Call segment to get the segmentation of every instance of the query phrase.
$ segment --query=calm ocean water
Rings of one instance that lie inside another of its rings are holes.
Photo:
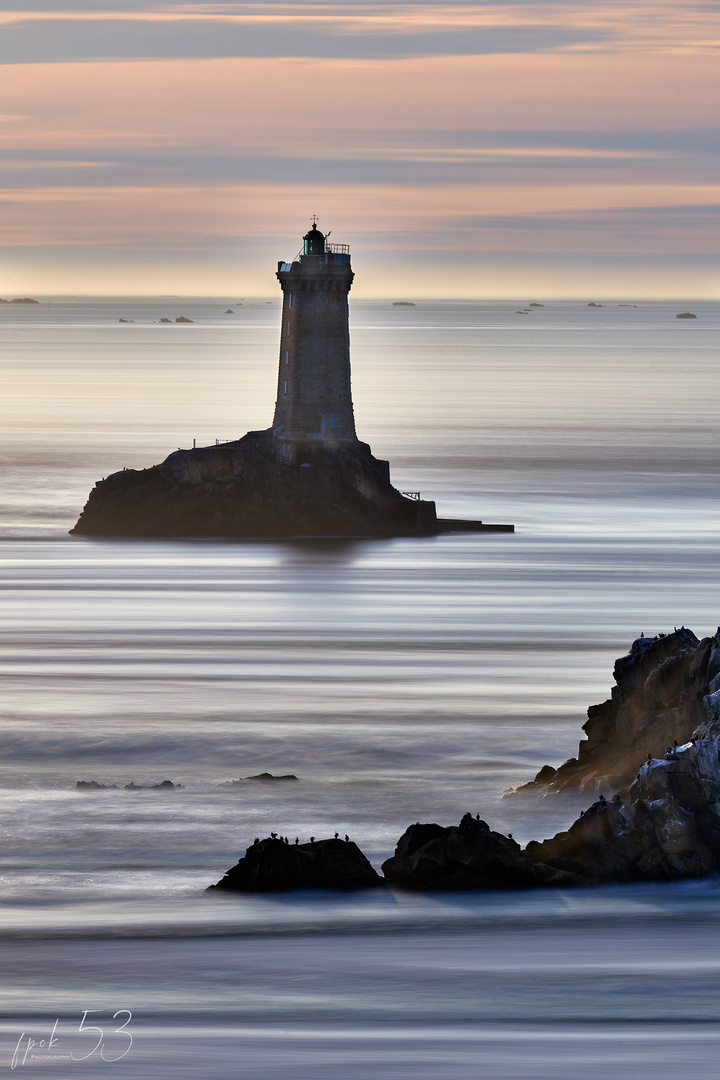
[[[1,359],[0,626],[1,719],[0,1066],[38,1077],[57,1067],[66,1075],[271,1080],[573,1080],[619,1074],[641,1078],[716,1078],[720,1036],[720,882],[520,895],[212,898],[202,895],[258,834],[351,835],[378,866],[407,825],[420,819],[453,824],[468,809],[523,841],[548,835],[572,821],[587,796],[502,800],[503,791],[575,752],[587,706],[608,696],[613,662],[637,635],[688,624],[701,637],[720,623],[719,304],[641,303],[636,307],[551,302],[519,316],[524,303],[419,302],[414,308],[359,300],[351,304],[353,382],[358,434],[391,463],[395,485],[436,499],[441,514],[515,522],[517,534],[365,542],[115,542],[73,539],[67,536],[95,480],[119,468],[150,466],[178,447],[236,437],[271,420],[279,334],[279,302],[219,300],[63,301],[0,308]],[[222,782],[263,771],[297,774],[298,784],[220,788]],[[182,783],[177,791],[124,791],[123,784]],[[74,790],[79,778],[120,786],[91,794]],[[159,324],[183,314],[192,325]],[[675,320],[689,306],[698,320]]]

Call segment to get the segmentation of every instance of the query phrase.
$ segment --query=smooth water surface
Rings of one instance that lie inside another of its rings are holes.
[[[153,465],[179,446],[202,445],[267,426],[273,413],[280,303],[193,300],[47,301],[37,307],[1,307],[0,669],[2,677],[0,1065],[34,1076],[62,1067],[67,1074],[310,1080],[595,1079],[613,1070],[639,1077],[716,1077],[719,1045],[718,882],[508,896],[211,898],[202,894],[258,835],[351,835],[378,866],[407,825],[420,819],[452,824],[468,809],[524,842],[566,826],[589,798],[502,799],[503,791],[575,752],[588,705],[609,696],[613,660],[639,635],[688,624],[701,637],[720,622],[718,304],[695,303],[696,321],[675,321],[678,305],[550,303],[522,316],[516,303],[352,303],[353,384],[358,431],[391,466],[396,486],[436,499],[441,514],[515,522],[517,533],[365,542],[118,542],[71,539],[68,534],[94,481],[119,468]],[[217,785],[264,771],[300,777],[284,784]],[[173,791],[122,789],[166,780],[184,785]],[[79,778],[118,786],[95,792],[76,791]],[[77,1030],[85,1010],[104,1036]],[[39,1048],[57,1019],[59,1044]],[[159,324],[183,313],[193,324]]]

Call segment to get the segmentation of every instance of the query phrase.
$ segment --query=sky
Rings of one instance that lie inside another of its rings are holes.
[[[357,296],[489,298],[506,297],[669,298],[719,296],[720,136],[717,125],[720,75],[720,1],[690,0],[424,2],[154,2],[149,0],[11,0],[0,12],[1,296],[43,294],[274,296],[277,261],[293,259],[315,213],[320,228],[351,247]]]

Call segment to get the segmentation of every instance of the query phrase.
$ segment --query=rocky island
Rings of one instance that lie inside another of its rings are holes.
[[[356,436],[350,377],[348,296],[354,276],[347,245],[328,244],[315,224],[303,239],[303,249],[292,263],[279,262],[277,277],[284,292],[276,404],[272,426],[220,445],[176,450],[160,464],[141,470],[129,469],[114,473],[95,485],[72,533],[85,536],[246,538],[423,536],[452,531],[513,532],[513,526],[437,517],[434,501],[421,500],[419,492],[401,493],[390,482],[389,463],[374,457],[369,446]]]

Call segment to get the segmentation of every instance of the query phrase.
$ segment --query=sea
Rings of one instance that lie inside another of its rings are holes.
[[[688,625],[702,638],[720,623],[720,303],[707,301],[558,300],[351,302],[351,348],[357,433],[390,465],[394,485],[436,501],[440,515],[514,524],[515,532],[379,540],[143,541],[73,538],[69,534],[94,483],[114,471],[154,465],[179,447],[212,445],[270,425],[275,397],[280,311],[278,299],[165,297],[136,299],[41,297],[38,305],[0,305],[0,673],[2,684],[0,723],[0,1071],[32,1077],[239,1080],[597,1080],[617,1075],[642,1080],[718,1080],[720,1052],[720,880],[531,892],[416,895],[395,891],[243,897],[206,893],[257,836],[351,836],[378,868],[410,823],[454,824],[467,810],[524,843],[568,827],[592,794],[505,797],[509,790],[576,753],[588,707],[610,696],[613,663],[637,637]],[[226,783],[264,772],[296,775],[298,781]]]

